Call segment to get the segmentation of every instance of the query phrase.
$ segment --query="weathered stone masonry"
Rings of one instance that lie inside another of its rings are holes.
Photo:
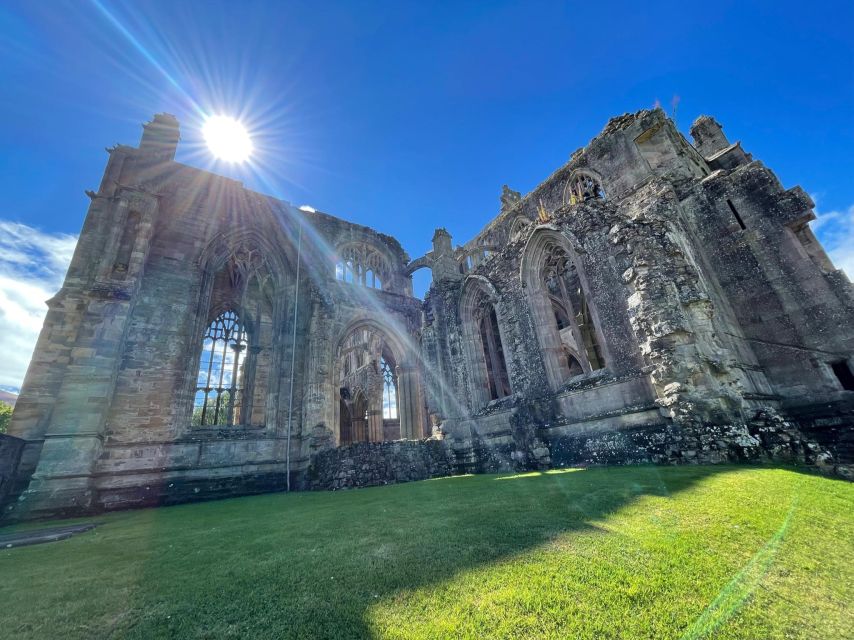
[[[412,261],[395,239],[370,229],[249,191],[238,182],[177,163],[178,122],[163,113],[147,124],[139,147],[113,147],[102,182],[92,201],[64,286],[52,300],[3,448],[0,494],[7,518],[40,517],[292,488],[342,488],[473,471],[593,463],[795,460],[847,474],[851,462],[854,409],[854,296],[849,280],[832,265],[809,228],[814,205],[800,187],[785,190],[772,172],[727,138],[715,120],[703,116],[692,125],[692,146],[659,109],[613,118],[602,133],[526,197],[504,187],[500,213],[472,241],[455,248],[446,230],[436,230],[431,253]],[[411,273],[430,267],[434,281],[423,303],[412,296]]]

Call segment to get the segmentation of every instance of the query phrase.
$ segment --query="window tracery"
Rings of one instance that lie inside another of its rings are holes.
[[[245,367],[248,344],[247,333],[237,313],[231,309],[222,313],[211,322],[204,335],[196,389],[192,422],[193,426],[231,426],[240,422],[243,402]]]
[[[362,325],[351,330],[340,343],[337,358],[337,380],[342,393],[342,403],[339,408],[339,443],[344,444],[361,441],[377,442],[401,437],[400,414],[400,401],[396,358],[383,333],[371,326]]]
[[[383,379],[383,418],[387,420],[398,419],[397,382],[397,377],[392,367],[385,358],[381,358],[381,372]]]
[[[267,254],[245,241],[235,241],[231,247],[221,247],[204,289],[201,316],[209,323],[199,328],[198,356],[195,361],[193,397],[190,426],[263,426],[267,421],[268,390],[274,365],[273,351],[275,331],[274,310],[280,284],[274,275],[281,272],[274,268]]]
[[[548,379],[553,389],[558,391],[569,378],[605,368],[606,360],[596,314],[587,291],[584,267],[569,241],[562,233],[550,229],[540,228],[535,230],[528,243],[522,262],[521,276],[526,290],[534,327],[539,342]]]
[[[385,259],[376,249],[366,244],[350,244],[339,250],[335,268],[335,280],[381,290],[387,284],[389,277],[389,269]]]
[[[568,204],[575,204],[590,200],[605,199],[605,193],[599,181],[593,176],[587,173],[579,172],[571,177],[567,185],[566,194],[566,200]]]
[[[604,360],[595,329],[591,312],[587,300],[587,295],[583,288],[576,266],[564,249],[556,245],[552,245],[545,255],[541,275],[541,281],[550,299],[556,326],[563,344],[570,354],[579,353],[588,364],[591,371],[604,367]],[[568,361],[567,368],[572,370],[572,365]]]

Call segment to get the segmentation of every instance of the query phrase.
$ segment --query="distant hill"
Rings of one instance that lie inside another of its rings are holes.
[[[0,401],[4,402],[14,407],[17,399],[18,395],[4,390],[0,390]]]

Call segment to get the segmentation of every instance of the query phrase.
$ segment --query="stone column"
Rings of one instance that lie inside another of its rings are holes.
[[[258,356],[262,349],[258,346],[250,346],[247,353],[244,367],[246,374],[243,386],[240,410],[233,416],[235,424],[253,424],[253,415],[255,412],[255,385],[256,371]],[[232,398],[232,403],[237,399]]]
[[[320,425],[336,433],[338,426],[334,423],[335,405],[339,400],[337,389],[333,388],[331,365],[332,356],[330,352],[332,347],[329,332],[330,322],[322,302],[314,292],[309,326],[308,361],[305,368],[307,380],[303,402],[303,421],[308,430]]]
[[[383,412],[381,404],[382,399],[380,396],[380,403],[379,408],[370,409],[368,413],[368,440],[372,442],[380,442],[384,440],[383,417]],[[376,406],[374,403],[368,406]]]
[[[408,364],[402,364],[397,367],[398,389],[398,405],[400,421],[401,437],[405,439],[422,439],[422,432],[420,402],[420,395],[418,391],[417,368]]]

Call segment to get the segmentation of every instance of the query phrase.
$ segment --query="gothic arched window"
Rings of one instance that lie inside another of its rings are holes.
[[[582,263],[562,234],[546,229],[537,229],[532,236],[523,258],[522,272],[535,330],[543,353],[546,372],[553,389],[558,389],[571,377],[605,368],[606,362],[596,312],[592,307]]]
[[[476,410],[490,401],[509,396],[512,392],[503,343],[494,302],[494,292],[490,292],[479,278],[472,278],[465,284],[460,302],[460,314],[463,331],[463,341],[471,378],[471,407]]]
[[[383,396],[382,400],[383,412],[383,419],[388,420],[398,419],[397,384],[396,375],[392,368],[383,356],[381,359],[381,372],[383,380]]]
[[[379,252],[369,245],[358,243],[347,245],[339,250],[335,268],[335,274],[336,280],[359,285],[375,289],[382,289],[388,278],[389,269],[385,260]]]
[[[601,199],[605,200],[605,193],[599,181],[592,175],[580,172],[573,175],[568,182],[565,195],[565,199],[568,204],[574,204],[590,200]]]
[[[604,360],[596,333],[591,312],[588,305],[586,292],[583,287],[575,264],[561,247],[553,246],[551,250],[545,257],[542,273],[542,282],[555,310],[555,320],[563,342],[573,343],[576,351],[583,353],[589,365],[590,370],[596,370],[604,367]]]
[[[521,217],[517,217],[514,221],[511,227],[509,235],[509,240],[512,242],[518,240],[521,236],[525,228],[530,221],[526,219]]]
[[[490,395],[491,399],[496,399],[509,396],[511,392],[502,342],[498,327],[497,317],[493,306],[489,304],[488,308],[482,309],[478,322],[487,374]]]
[[[237,313],[230,310],[222,313],[209,325],[204,335],[199,367],[192,420],[194,426],[215,426],[240,424],[243,401],[245,364],[248,343],[246,331]]]
[[[336,360],[336,381],[339,388],[345,391],[344,403],[339,406],[339,440],[341,444],[360,441],[380,442],[386,440],[397,440],[402,436],[400,420],[402,401],[398,381],[397,356],[383,331],[365,323],[349,330],[339,344]],[[357,407],[356,398],[361,398],[360,403]]]

